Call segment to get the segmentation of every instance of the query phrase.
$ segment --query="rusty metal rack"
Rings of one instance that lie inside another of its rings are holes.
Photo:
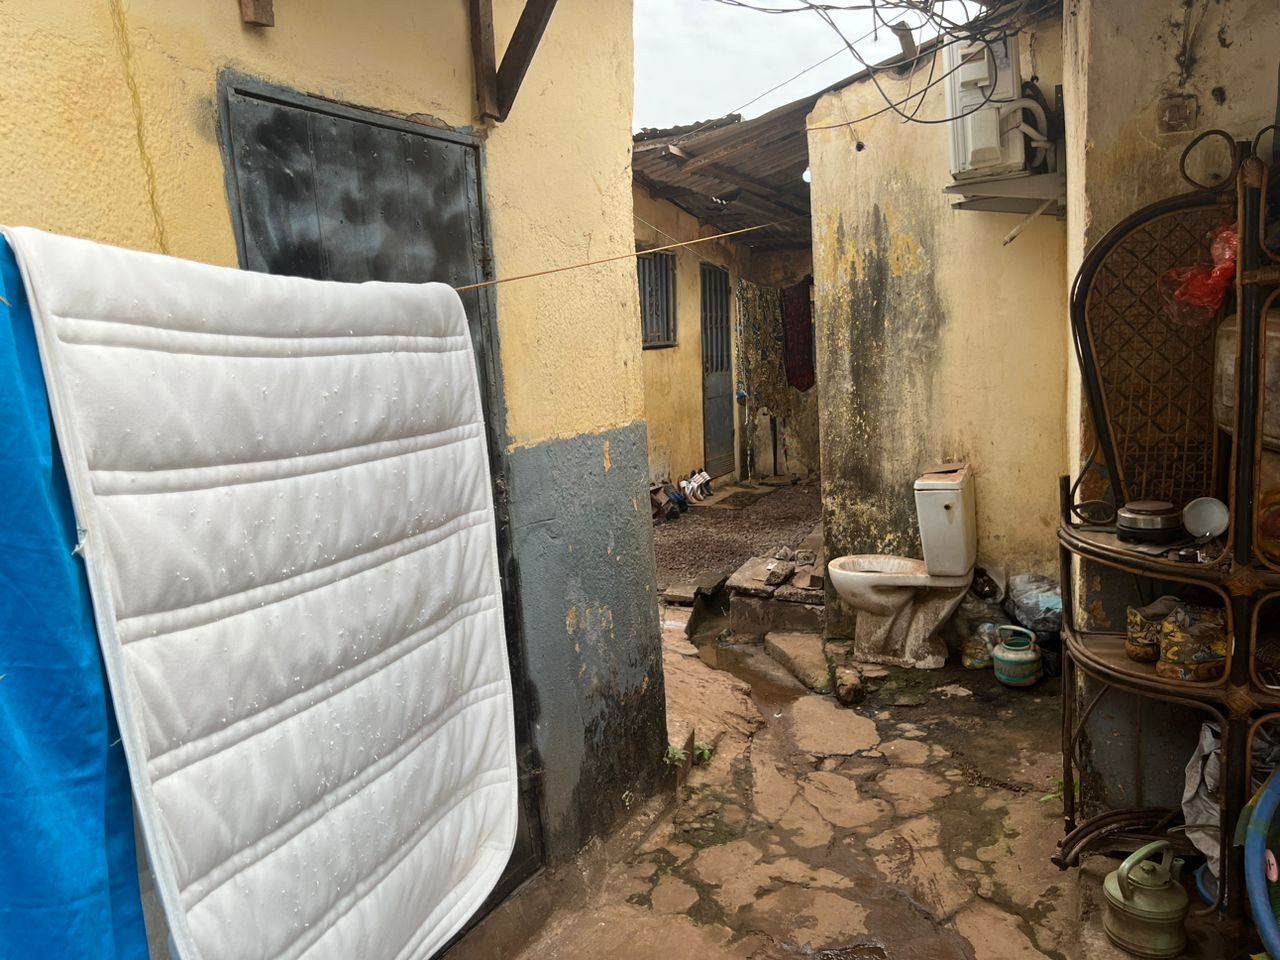
[[[1075,482],[1061,478],[1059,543],[1064,616],[1063,795],[1066,834],[1054,859],[1063,868],[1075,866],[1086,852],[1132,850],[1135,843],[1175,833],[1183,817],[1178,809],[1142,805],[1140,729],[1133,739],[1138,807],[1083,815],[1093,798],[1081,797],[1081,739],[1098,704],[1113,690],[1137,696],[1139,724],[1145,699],[1175,704],[1218,721],[1222,734],[1222,787],[1219,797],[1220,872],[1217,901],[1208,910],[1241,917],[1245,902],[1241,852],[1231,844],[1236,823],[1250,796],[1253,742],[1261,726],[1280,722],[1280,682],[1257,664],[1259,612],[1280,594],[1280,562],[1259,548],[1265,372],[1265,318],[1280,294],[1280,259],[1266,246],[1264,230],[1270,172],[1252,145],[1211,130],[1187,148],[1215,135],[1230,146],[1234,174],[1221,185],[1165,200],[1138,211],[1110,231],[1085,258],[1071,294],[1071,318],[1094,446]],[[1157,675],[1153,664],[1133,662],[1125,655],[1123,634],[1092,629],[1076,595],[1086,565],[1131,574],[1143,593],[1162,583],[1188,586],[1217,599],[1225,611],[1229,642],[1224,674],[1214,682],[1175,681]],[[1208,232],[1233,218],[1237,226],[1235,411],[1233,430],[1218,429],[1213,414],[1213,372],[1216,326],[1178,326],[1164,315],[1156,294],[1159,278],[1171,267],[1203,261]],[[1116,506],[1135,499],[1165,500],[1179,505],[1200,496],[1215,496],[1230,505],[1230,528],[1195,563],[1149,554],[1119,540],[1113,525]]]

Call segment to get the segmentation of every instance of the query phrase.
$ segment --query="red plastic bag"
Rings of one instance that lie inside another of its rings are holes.
[[[1206,326],[1212,323],[1235,276],[1237,249],[1237,231],[1235,222],[1219,226],[1209,236],[1212,265],[1202,264],[1171,268],[1157,282],[1158,295],[1170,319],[1185,326]]]

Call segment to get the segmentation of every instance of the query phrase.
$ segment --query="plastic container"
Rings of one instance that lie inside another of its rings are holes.
[[[1234,314],[1219,325],[1216,333],[1213,396],[1213,413],[1216,425],[1225,431],[1234,432],[1236,399],[1235,392],[1235,376],[1238,347],[1238,322]],[[1267,316],[1263,359],[1264,391],[1262,415],[1264,448],[1280,451],[1280,310],[1271,310]]]

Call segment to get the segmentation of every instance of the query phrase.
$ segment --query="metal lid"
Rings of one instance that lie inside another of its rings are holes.
[[[1122,509],[1133,513],[1144,514],[1164,514],[1175,510],[1173,503],[1154,500],[1139,500],[1126,503]]]

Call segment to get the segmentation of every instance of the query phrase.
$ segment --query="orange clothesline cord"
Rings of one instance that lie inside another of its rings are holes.
[[[725,238],[771,227],[805,217],[799,216],[759,225],[730,231],[714,235],[609,257],[572,265],[559,267],[522,275],[492,280],[455,287],[455,291],[459,292],[537,277],[631,258],[650,253],[659,252]]]

